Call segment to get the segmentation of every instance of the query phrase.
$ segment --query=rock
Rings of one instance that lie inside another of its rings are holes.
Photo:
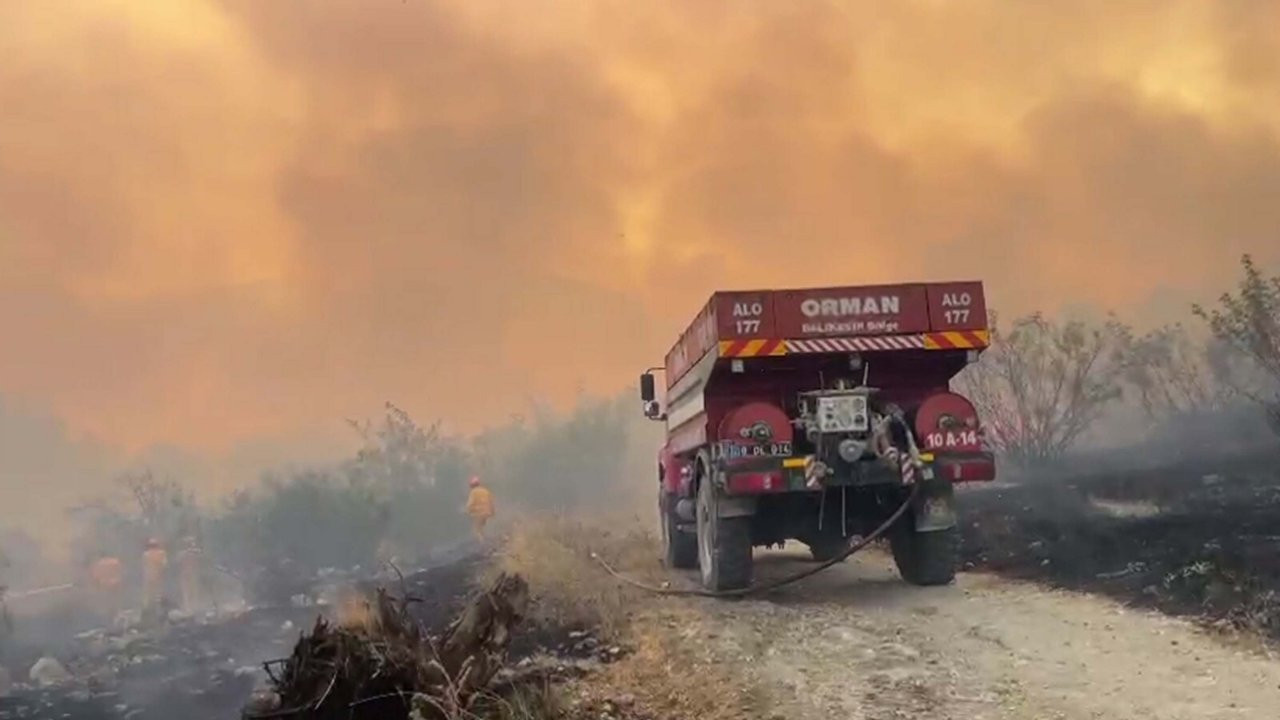
[[[244,711],[244,715],[250,715],[270,713],[280,708],[281,702],[279,695],[269,689],[263,688],[254,690],[245,706]]]
[[[73,678],[59,661],[54,658],[46,656],[39,659],[31,668],[29,672],[30,680],[41,687],[49,687],[68,682]]]
[[[852,630],[847,627],[839,626],[834,626],[827,629],[823,634],[831,640],[846,642],[853,640],[855,636]]]

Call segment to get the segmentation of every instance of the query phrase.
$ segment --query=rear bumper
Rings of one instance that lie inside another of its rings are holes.
[[[740,463],[724,468],[727,492],[732,495],[749,495],[791,492],[812,492],[816,490],[807,486],[804,474],[803,458],[769,458]],[[995,459],[989,452],[935,456],[925,463],[933,478],[954,483],[991,481],[995,479]],[[855,474],[839,474],[827,478],[823,483],[824,487],[859,487],[903,484],[900,475],[876,462],[864,462]]]

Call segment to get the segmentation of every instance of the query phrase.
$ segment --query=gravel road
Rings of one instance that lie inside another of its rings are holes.
[[[1254,646],[1207,634],[1188,622],[1147,611],[1133,610],[1099,596],[1058,591],[984,574],[962,574],[955,586],[919,589],[902,583],[883,554],[871,553],[762,599],[739,601],[687,600],[694,620],[685,630],[687,642],[718,664],[729,667],[769,698],[770,712],[775,718],[945,718],[1107,719],[1153,718],[1161,720],[1272,719],[1280,712],[1280,663]],[[804,565],[798,550],[757,556],[759,578],[789,574]]]

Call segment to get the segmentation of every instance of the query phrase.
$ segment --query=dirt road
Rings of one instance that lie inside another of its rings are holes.
[[[1186,622],[1150,612],[1130,610],[1105,598],[1056,591],[981,574],[962,575],[955,586],[919,589],[901,584],[884,555],[872,553],[766,598],[738,602],[690,601],[695,621],[685,627],[686,647],[695,647],[712,663],[732,666],[768,698],[773,716],[804,720],[822,718],[1024,718],[1028,720],[1125,719],[1194,720],[1276,718],[1280,712],[1280,662],[1206,634]],[[803,562],[797,551],[758,556],[758,574],[765,578],[793,572]]]

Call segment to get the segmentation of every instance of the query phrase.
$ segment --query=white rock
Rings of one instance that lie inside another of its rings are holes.
[[[280,708],[281,700],[278,694],[268,689],[260,688],[254,690],[250,697],[245,709],[249,714],[261,714],[271,712]]]
[[[30,680],[41,687],[48,687],[70,681],[72,678],[70,674],[60,662],[54,658],[46,656],[39,659],[31,668],[29,672]]]

